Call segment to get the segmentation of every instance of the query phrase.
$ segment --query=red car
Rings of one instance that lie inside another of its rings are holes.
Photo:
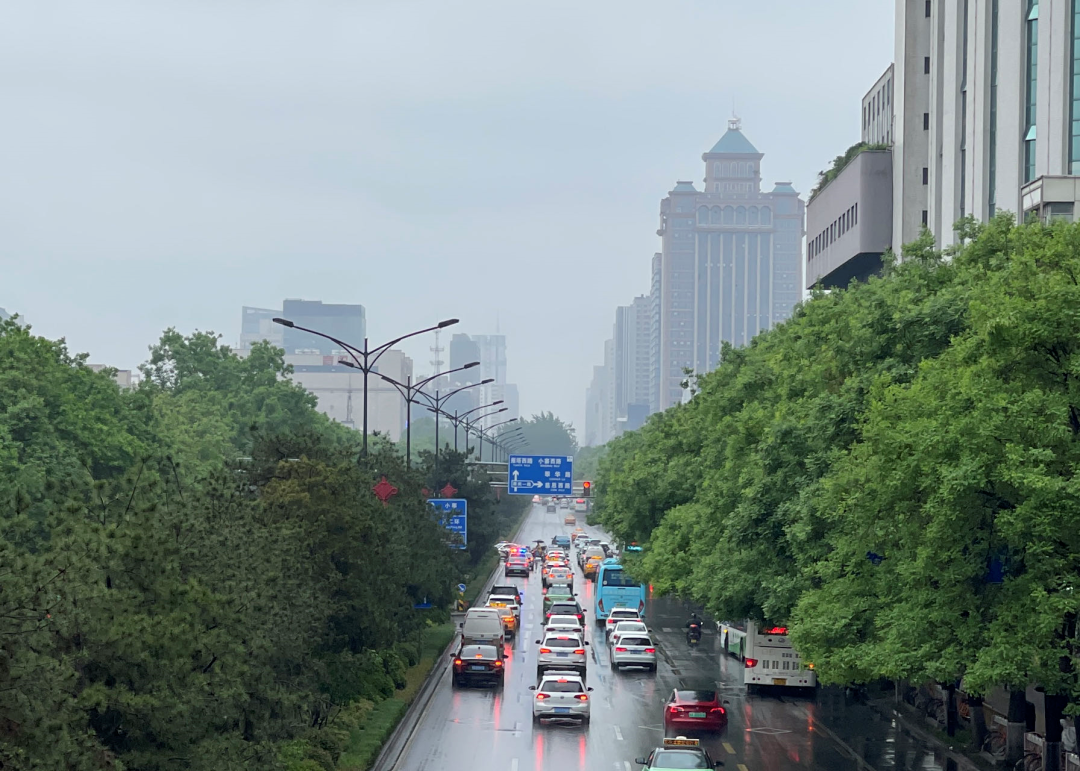
[[[715,690],[693,689],[676,689],[672,693],[665,707],[664,719],[665,729],[680,731],[720,731],[726,726],[727,720],[726,712]]]

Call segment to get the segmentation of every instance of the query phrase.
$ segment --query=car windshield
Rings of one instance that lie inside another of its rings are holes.
[[[620,610],[616,609],[611,612],[610,618],[615,620],[616,623],[623,620],[635,620],[639,619],[639,615],[636,611],[624,610]]]
[[[624,634],[628,632],[638,632],[645,631],[647,628],[643,622],[637,621],[622,621],[617,624],[615,628],[615,632]]]
[[[652,642],[649,638],[637,637],[623,637],[621,641],[623,645],[640,646],[651,646]]]
[[[697,703],[706,702],[712,702],[716,701],[716,692],[711,690],[678,690],[676,693],[679,700],[685,702],[693,702]]]
[[[579,611],[574,605],[563,603],[554,603],[551,608],[552,615],[573,615],[576,617]]]
[[[650,767],[657,769],[710,769],[711,767],[703,753],[699,751],[679,750],[657,750],[654,755],[653,761]]]
[[[472,658],[497,659],[497,651],[494,646],[484,645],[469,645],[462,648],[459,657],[462,658]]]
[[[548,622],[549,625],[561,625],[580,626],[580,623],[576,616],[570,615],[553,615]]]
[[[567,637],[551,637],[544,642],[544,646],[550,648],[578,648],[581,646],[581,642],[577,638]]]
[[[543,680],[541,687],[537,690],[548,693],[580,693],[584,691],[584,687],[580,681],[567,679],[553,680]]]

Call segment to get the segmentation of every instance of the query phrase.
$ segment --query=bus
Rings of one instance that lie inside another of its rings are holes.
[[[754,690],[764,686],[781,686],[805,688],[815,688],[817,683],[813,665],[803,661],[790,642],[786,628],[772,625],[760,625],[754,621],[748,620],[740,625],[724,622],[720,628],[725,649],[743,662],[743,678],[748,690]]]
[[[609,558],[602,561],[598,568],[595,597],[595,619],[598,624],[604,624],[610,612],[615,607],[635,608],[643,617],[645,610],[646,587],[630,578],[616,559]]]

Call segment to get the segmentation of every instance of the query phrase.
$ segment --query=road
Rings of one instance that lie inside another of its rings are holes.
[[[701,684],[720,690],[728,704],[729,725],[722,735],[702,739],[714,759],[724,760],[727,771],[806,769],[869,771],[943,769],[945,764],[918,741],[862,705],[848,703],[841,691],[822,689],[810,697],[789,694],[748,697],[741,683],[740,662],[718,651],[715,635],[708,635],[699,649],[688,648],[681,629],[689,613],[681,603],[667,598],[649,598],[646,614],[662,655],[657,674],[611,671],[603,638],[592,622],[593,585],[578,576],[577,590],[587,611],[590,645],[588,683],[592,688],[592,726],[533,725],[531,715],[532,693],[527,688],[535,683],[536,640],[541,627],[541,588],[538,574],[526,579],[511,579],[525,590],[520,640],[509,646],[505,689],[451,689],[448,662],[444,663],[439,685],[395,768],[399,771],[566,771],[592,769],[637,771],[636,757],[647,755],[661,740],[663,705],[675,686]],[[518,538],[523,544],[571,530],[563,525],[563,512],[548,513],[536,504]]]

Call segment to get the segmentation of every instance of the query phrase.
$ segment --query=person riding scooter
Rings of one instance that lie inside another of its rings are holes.
[[[703,621],[695,611],[689,621],[685,624],[686,632],[686,639],[689,644],[697,644],[701,639],[703,626]]]

